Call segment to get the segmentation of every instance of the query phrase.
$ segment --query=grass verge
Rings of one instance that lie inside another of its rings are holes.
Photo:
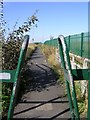
[[[60,63],[59,63],[57,59],[56,61],[56,48],[45,45],[41,44],[43,45],[39,45],[39,46],[41,49],[43,53],[46,57],[47,61],[50,65],[55,73],[56,73],[58,80],[57,81],[58,83],[63,85],[64,81],[64,77],[63,70],[61,67]]]
[[[63,84],[65,89],[65,95],[67,95],[67,92],[66,91],[64,77],[63,70],[60,65],[60,63],[58,63],[55,57],[57,56],[55,56],[56,52],[55,54],[56,50],[56,49],[52,47],[45,45],[40,45],[40,47],[42,51],[45,55],[47,59],[47,61],[52,67],[52,68],[57,75],[58,77],[58,81],[56,81],[60,83],[58,84]],[[86,108],[85,105],[86,107],[85,102],[85,98],[83,98],[81,97],[81,93],[80,82],[75,82],[75,88],[78,102],[78,106],[80,115],[83,116],[84,114],[84,117],[86,113],[84,112],[86,111],[85,108]]]

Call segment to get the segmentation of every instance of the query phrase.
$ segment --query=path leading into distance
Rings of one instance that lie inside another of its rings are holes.
[[[49,64],[47,62],[45,56],[44,56],[39,48],[38,47],[32,55],[30,60],[28,61],[26,66],[28,67],[27,71],[26,72],[27,82],[25,92],[22,97],[18,104],[16,106],[14,112],[13,118],[17,120],[20,118],[23,120],[31,119],[35,120],[36,119],[47,119],[54,120],[57,118],[61,119],[59,118],[66,118],[66,120],[70,120],[70,113],[69,104],[67,99],[68,98],[64,96],[64,90],[63,86],[58,84],[57,82],[57,78],[54,72],[51,68]]]

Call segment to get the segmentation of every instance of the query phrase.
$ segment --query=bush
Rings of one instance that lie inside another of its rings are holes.
[[[20,52],[20,49],[22,42],[21,40],[17,41],[11,39],[10,41],[7,41],[2,44],[2,62],[3,60],[2,65],[2,69],[5,70],[11,70],[16,69],[17,65]],[[2,86],[2,104],[3,110],[2,115],[5,116],[6,116],[6,112],[7,113],[10,101],[11,89],[12,91],[13,84],[11,83],[3,83]]]
[[[22,40],[17,41],[13,40],[9,40],[11,41],[5,41],[7,42],[3,43],[2,48],[2,54],[3,62],[2,67],[3,69],[12,70],[17,68],[18,60],[20,52],[20,49],[22,44]],[[9,108],[10,98],[11,93],[13,86],[13,84],[11,83],[3,83],[2,86],[2,104],[3,110],[2,114],[3,116],[7,116],[8,108]],[[23,67],[20,78],[21,78],[20,86],[24,86],[22,87],[24,88],[20,87],[20,91],[19,92],[20,94],[19,97],[21,97],[23,90],[24,92],[25,81],[26,83],[25,78],[25,67],[27,59],[31,57],[30,56],[36,47],[36,46],[35,44],[32,44],[28,45],[28,47],[26,55],[26,60],[24,64],[25,64]],[[21,91],[22,91],[21,94],[20,92]]]
[[[4,39],[2,39],[2,42],[0,45],[2,44],[2,68],[4,70],[11,70],[16,69],[17,65],[20,52],[20,48],[22,43],[22,39],[24,38],[24,34],[32,29],[30,28],[34,26],[33,25],[37,27],[36,21],[38,21],[37,16],[36,18],[36,13],[39,11],[37,11],[30,17],[28,17],[28,19],[26,22],[25,21],[23,25],[16,30],[13,30],[12,33],[9,33],[7,38],[5,39],[7,40],[5,40],[4,32],[1,37],[0,35],[1,39],[3,35],[3,38],[4,36]],[[2,100],[3,112],[3,116],[6,116],[7,111],[9,106],[10,98],[12,87],[12,83],[3,83],[2,86]],[[5,29],[4,31],[6,32]]]

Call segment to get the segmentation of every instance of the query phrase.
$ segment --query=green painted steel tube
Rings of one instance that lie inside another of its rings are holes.
[[[13,115],[13,113],[15,105],[17,94],[19,88],[19,84],[20,80],[18,80],[21,69],[22,64],[24,61],[23,60],[25,57],[26,52],[29,40],[29,35],[27,35],[24,37],[24,41],[22,45],[19,58],[17,67],[16,71],[15,78],[14,77],[15,82],[13,86],[12,94],[11,98],[10,103],[8,114],[8,120],[12,119]]]
[[[76,95],[75,87],[73,77],[71,66],[69,54],[69,50],[67,49],[67,45],[65,39],[64,41],[65,45],[64,48],[66,45],[65,55],[66,53],[66,59],[67,63],[66,63],[68,67],[67,69],[69,70],[70,74],[70,76],[68,76],[72,79],[71,83],[72,81],[72,87],[71,85],[72,89],[71,87],[72,91],[72,95],[73,103],[75,110],[76,119],[79,120],[80,119],[79,114],[78,106],[77,102]]]
[[[74,120],[74,113],[73,113],[73,104],[72,104],[72,98],[71,98],[71,94],[70,94],[70,86],[69,86],[69,82],[67,80],[65,81],[66,82],[67,95],[68,95],[69,105],[70,106],[71,116],[72,116],[72,118]],[[61,57],[61,63],[62,63],[62,66],[64,68],[64,72],[65,72],[66,66],[65,66],[64,54],[63,54],[63,47],[60,38],[58,38],[58,43],[60,44],[58,46],[59,46],[59,53],[60,53],[60,57]],[[65,79],[67,79],[65,78]]]
[[[70,86],[68,81],[66,79],[66,86],[67,92],[69,103],[70,109],[72,120],[74,120],[74,119],[75,115],[74,117],[73,105],[71,96],[70,91]]]
[[[84,35],[83,37],[84,33],[81,33],[81,57],[83,57],[83,39]]]
[[[75,86],[73,86],[72,95],[73,103],[75,111],[75,118],[76,120],[80,120],[79,112],[78,107],[76,96]]]
[[[70,52],[70,34],[68,37],[68,46]]]
[[[89,73],[90,69],[72,69],[73,77],[74,81],[78,81],[79,79],[79,81],[84,80],[89,80]]]
[[[72,99],[75,110],[75,115],[77,120],[79,120],[80,119],[79,114],[77,102],[76,95],[75,87],[74,83],[73,76],[71,68],[70,59],[69,54],[69,50],[67,49],[67,45],[65,39],[64,41],[64,36],[59,36],[59,44],[61,44],[62,48],[61,50],[63,55],[64,61],[65,62],[64,65],[65,65],[64,68],[65,69],[68,71],[68,78],[70,81],[70,83],[72,95]],[[69,87],[68,85],[68,89],[70,89]],[[66,79],[67,79],[67,78],[66,77]],[[70,101],[71,103],[71,100]]]
[[[62,42],[62,43],[64,55],[64,59],[66,64],[66,69],[68,70],[70,79],[71,79],[71,85],[72,99],[75,110],[75,115],[77,119],[78,120],[80,119],[79,114],[78,106],[76,97],[75,84],[74,86],[73,74],[72,73],[70,59],[69,54],[69,50],[67,49],[67,45],[65,39],[64,41],[64,36]],[[63,38],[61,37],[60,37],[61,39]]]

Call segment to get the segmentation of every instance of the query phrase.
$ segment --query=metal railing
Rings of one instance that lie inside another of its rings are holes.
[[[11,96],[9,108],[8,113],[7,120],[11,120],[13,116],[14,109],[17,96],[17,95],[19,88],[20,80],[17,78],[19,78],[23,63],[24,63],[24,61],[27,49],[29,41],[29,35],[27,35],[24,37],[24,41],[21,48],[19,57],[18,62],[17,69],[15,70],[0,70],[0,82],[9,82],[13,83],[12,95]]]
[[[90,59],[90,34],[88,31],[87,33],[83,33],[79,34],[71,35],[64,37],[65,40],[68,48],[70,50],[68,51],[76,55],[81,56],[81,57]],[[58,38],[55,39],[47,40],[43,43],[57,48],[58,48]]]
[[[87,115],[87,119],[90,120],[90,69],[73,69],[71,68],[71,64],[70,60],[69,51],[67,46],[66,41],[63,36],[59,36],[58,39],[59,53],[60,53],[61,63],[63,67],[64,71],[64,75],[66,83],[67,94],[68,96],[69,103],[72,119],[73,120],[80,120],[80,117],[78,108],[78,104],[76,96],[75,86],[74,81],[78,80],[79,81],[84,80],[88,80],[88,108]]]

